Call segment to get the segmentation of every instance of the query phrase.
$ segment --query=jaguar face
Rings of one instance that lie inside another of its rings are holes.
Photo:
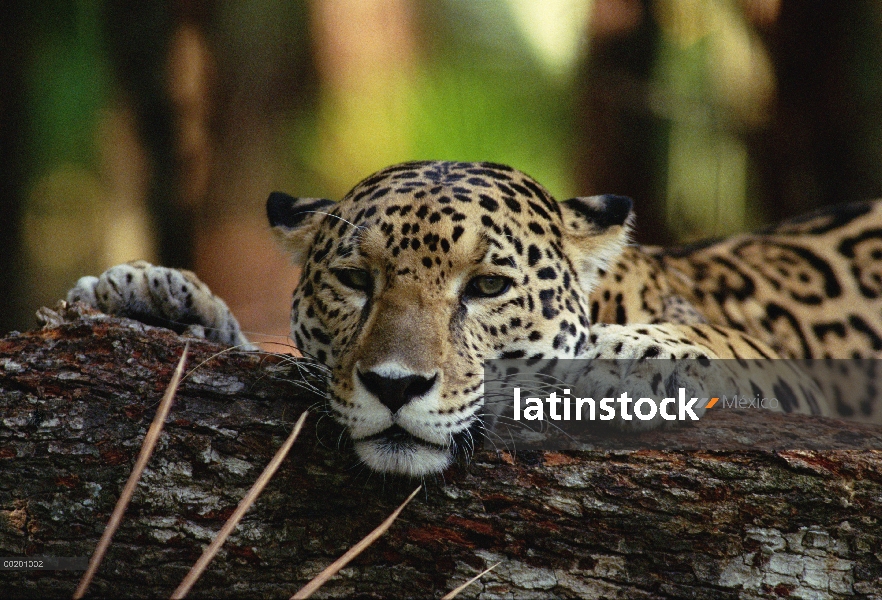
[[[360,459],[373,470],[419,476],[441,471],[449,465],[459,447],[469,444],[469,429],[480,417],[483,400],[483,360],[505,357],[575,357],[591,343],[587,295],[602,268],[619,254],[627,234],[631,200],[614,197],[575,198],[559,204],[534,180],[511,168],[488,163],[422,162],[392,166],[360,182],[340,203],[273,193],[267,203],[270,222],[303,269],[292,305],[292,336],[301,351],[330,366],[329,399],[332,416],[346,427]]]

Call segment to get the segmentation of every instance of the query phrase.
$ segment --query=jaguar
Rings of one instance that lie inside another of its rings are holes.
[[[512,167],[488,162],[422,161],[390,166],[362,180],[340,202],[270,193],[267,203],[269,225],[302,271],[291,308],[291,336],[302,353],[328,366],[328,410],[347,430],[359,459],[373,470],[421,477],[446,469],[484,414],[484,361],[496,358],[695,359],[702,365],[727,363],[710,359],[823,358],[871,358],[882,352],[882,203],[867,201],[831,207],[758,232],[677,248],[648,247],[630,243],[634,218],[631,199],[613,195],[579,197],[558,201],[534,179]],[[208,338],[236,346],[248,343],[230,309],[192,273],[138,261],[112,267],[98,277],[82,277],[68,295],[68,302],[82,301],[104,312],[134,317],[150,323],[198,326]],[[797,374],[782,384],[780,377],[759,374],[749,382],[750,395],[775,388],[793,390],[781,408],[788,411],[833,415],[876,413],[874,402],[828,401]],[[705,383],[701,372],[684,374],[699,386]]]

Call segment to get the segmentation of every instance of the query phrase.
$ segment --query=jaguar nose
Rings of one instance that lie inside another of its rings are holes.
[[[366,389],[379,399],[393,414],[412,400],[425,394],[436,384],[437,374],[429,378],[419,375],[412,375],[400,377],[386,377],[371,371],[363,372],[359,370],[357,374],[359,379]]]

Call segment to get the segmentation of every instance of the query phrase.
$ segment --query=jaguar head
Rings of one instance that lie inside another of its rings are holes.
[[[292,308],[292,335],[299,349],[330,367],[329,399],[332,416],[348,430],[359,458],[373,470],[420,476],[444,470],[467,440],[471,427],[480,419],[483,402],[483,360],[505,357],[576,357],[591,343],[588,298],[600,271],[619,255],[628,235],[631,201],[625,198],[605,196],[572,199],[558,204],[544,188],[519,170],[489,163],[419,162],[392,166],[364,179],[339,202],[273,193],[267,203],[269,222],[302,269]]]

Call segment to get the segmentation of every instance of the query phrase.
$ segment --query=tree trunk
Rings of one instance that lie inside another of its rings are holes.
[[[588,451],[501,453],[483,451],[428,483],[387,534],[320,590],[318,597],[438,597],[495,562],[502,562],[460,597],[719,598],[773,598],[882,597],[882,453],[874,450],[776,451],[759,444],[755,449],[726,452],[599,449]],[[190,340],[189,376],[183,382],[160,442],[90,592],[95,597],[167,598],[271,457],[303,409],[314,407],[301,436],[271,483],[191,593],[191,598],[287,597],[384,519],[419,482],[376,475],[359,466],[339,429],[326,415],[292,359],[224,350],[206,341]],[[41,330],[0,338],[0,557],[90,557],[137,454],[144,434],[186,341],[171,331],[68,308]],[[82,571],[0,571],[2,597],[70,597]],[[866,437],[869,447],[882,448],[882,429],[797,416],[780,416],[783,440],[791,427],[834,441],[849,433]],[[729,411],[713,424],[749,438],[750,432],[736,411]]]

